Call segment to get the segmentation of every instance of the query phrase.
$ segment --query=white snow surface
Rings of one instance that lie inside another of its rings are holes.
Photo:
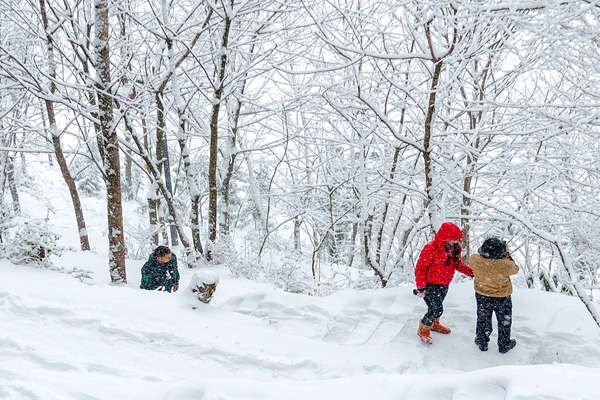
[[[226,266],[181,269],[181,291],[170,293],[139,290],[141,260],[127,260],[128,285],[111,285],[108,271],[105,208],[101,199],[84,199],[87,227],[93,248],[91,252],[68,250],[52,261],[67,272],[75,267],[93,272],[93,279],[74,279],[73,275],[0,261],[0,399],[80,400],[113,399],[180,400],[271,399],[385,399],[469,400],[600,399],[600,331],[578,298],[516,287],[513,297],[513,334],[518,346],[505,355],[498,353],[495,332],[488,352],[481,352],[473,342],[476,316],[472,281],[454,282],[450,287],[442,322],[452,328],[450,335],[432,333],[434,344],[422,345],[416,334],[418,323],[426,308],[424,302],[413,294],[410,286],[377,290],[343,290],[326,297],[313,297],[285,292],[269,284],[231,277]],[[53,196],[49,201],[22,193],[23,208],[29,217],[44,217],[50,206],[50,229],[63,235],[61,245],[78,248],[78,234],[67,192],[58,178],[49,178],[45,190]],[[195,273],[208,273],[219,277],[217,290],[210,306],[197,301],[188,286]],[[136,203],[127,204],[125,215],[134,219]],[[137,220],[128,220],[126,226],[137,225]]]

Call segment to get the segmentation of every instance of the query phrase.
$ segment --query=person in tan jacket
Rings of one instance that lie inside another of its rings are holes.
[[[475,342],[481,351],[487,351],[490,334],[493,330],[492,323],[492,314],[495,313],[498,324],[498,346],[500,353],[505,353],[516,346],[516,339],[511,339],[512,311],[511,295],[513,290],[510,276],[518,273],[519,269],[510,256],[506,242],[494,237],[486,239],[476,254],[471,255],[467,261],[473,271],[476,302],[477,302],[477,321]]]

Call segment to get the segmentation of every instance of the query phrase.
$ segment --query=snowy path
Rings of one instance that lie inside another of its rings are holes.
[[[514,309],[513,336],[518,340],[518,350],[504,355],[498,354],[495,343],[496,337],[493,333],[489,352],[478,358],[476,363],[471,359],[444,357],[444,353],[451,353],[475,355],[480,353],[473,343],[476,318],[475,311],[475,302],[467,287],[470,282],[454,284],[445,303],[445,313],[441,320],[454,330],[449,336],[433,333],[434,345],[429,347],[420,344],[416,335],[418,321],[426,310],[424,303],[404,289],[387,289],[383,295],[378,292],[337,293],[332,296],[334,304],[340,304],[339,309],[332,309],[318,299],[306,298],[307,303],[292,307],[286,303],[286,298],[293,295],[277,293],[256,293],[232,297],[221,305],[221,309],[236,312],[266,320],[280,331],[347,346],[391,349],[395,346],[412,346],[417,348],[422,356],[424,366],[432,367],[436,365],[453,369],[468,371],[499,365],[499,360],[517,365],[559,363],[571,363],[586,366],[596,366],[600,356],[597,330],[583,309],[571,316],[568,307],[552,308],[552,314],[543,311],[544,320],[530,311],[536,309],[540,294],[517,290],[514,296]],[[542,294],[543,300],[539,303],[550,308],[552,304],[544,304],[560,295]],[[571,298],[570,306],[576,309],[579,305],[577,299]],[[585,331],[593,332],[592,338],[586,338]],[[580,335],[574,334],[573,331],[581,331]],[[445,360],[440,364],[439,358]]]
[[[535,399],[542,392],[555,398],[587,398],[590,386],[572,384],[573,379],[597,381],[600,352],[597,330],[577,300],[564,296],[518,289],[514,296],[515,308],[514,335],[520,343],[514,351],[502,356],[493,348],[482,354],[472,342],[475,308],[470,282],[454,284],[445,303],[444,320],[454,329],[450,335],[434,335],[434,346],[421,345],[415,333],[417,323],[426,306],[406,288],[366,291],[343,291],[322,299],[282,292],[265,285],[228,277],[220,268],[221,282],[212,305],[199,305],[184,288],[194,270],[182,270],[182,290],[175,294],[140,291],[133,282],[126,287],[80,282],[66,274],[15,266],[0,260],[0,322],[0,399],[185,399],[360,399],[375,396],[384,399],[432,398],[445,400],[476,399]],[[546,388],[524,395],[532,383],[521,376],[532,374]],[[559,384],[580,392],[580,397],[555,396]],[[137,266],[132,269],[131,279],[134,283]],[[427,378],[435,374],[434,384]]]

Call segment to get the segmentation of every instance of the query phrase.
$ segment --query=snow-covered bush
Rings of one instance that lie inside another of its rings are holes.
[[[7,242],[9,237],[8,230],[17,224],[13,221],[14,215],[10,208],[6,206],[6,208],[3,203],[0,209],[0,244]]]
[[[100,196],[104,189],[104,186],[101,175],[96,167],[90,159],[86,157],[79,157],[75,159],[71,168],[77,187],[78,192],[83,196],[90,197],[96,197]]]
[[[48,267],[52,264],[49,258],[50,255],[61,255],[63,248],[57,244],[60,236],[48,230],[47,219],[34,219],[23,223],[9,243],[4,243],[4,256],[16,264],[25,264]]]
[[[93,279],[92,275],[94,271],[90,270],[82,269],[75,267],[71,270],[66,270],[65,272],[75,278],[80,280],[82,282],[86,279]]]
[[[231,264],[235,262],[236,256],[235,250],[231,237],[227,236],[222,238],[218,242],[214,243],[207,242],[207,251],[210,251],[211,257],[211,263],[215,265],[219,265],[223,264],[227,265]]]
[[[530,271],[526,277],[526,283],[529,288],[533,287],[539,289],[550,292],[559,292],[573,296],[575,294],[572,288],[568,283],[568,277],[561,276],[560,272],[549,273],[545,270],[541,270],[536,275],[536,271]]]
[[[191,268],[202,267],[206,266],[206,261],[203,254],[199,253],[190,249],[183,249],[178,256],[178,260],[180,267],[185,268]]]
[[[265,271],[265,277],[273,282],[277,286],[288,292],[297,293],[312,294],[314,288],[310,285],[314,281],[307,271],[303,269],[299,261],[296,257],[288,257],[279,265],[273,265]]]
[[[233,277],[244,277],[248,279],[256,279],[264,269],[261,263],[254,260],[247,261],[235,260],[227,265]]]

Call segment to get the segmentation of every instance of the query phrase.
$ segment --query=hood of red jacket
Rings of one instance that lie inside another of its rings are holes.
[[[446,222],[441,225],[433,240],[438,243],[442,243],[453,240],[459,240],[463,238],[463,234],[460,228],[456,225],[450,222]]]

